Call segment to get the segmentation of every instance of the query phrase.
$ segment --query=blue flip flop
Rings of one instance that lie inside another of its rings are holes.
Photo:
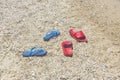
[[[60,33],[58,30],[51,30],[50,32],[46,33],[46,34],[43,39],[45,40],[43,41],[49,41],[51,38],[56,37],[61,34]]]
[[[23,54],[24,57],[37,56],[43,56],[47,54],[47,51],[42,49],[43,48],[40,48],[34,47],[29,50],[31,51],[24,51]]]

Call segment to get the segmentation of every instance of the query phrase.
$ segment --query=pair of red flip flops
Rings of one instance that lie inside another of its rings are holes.
[[[75,31],[74,29],[70,29],[69,32],[70,35],[79,42],[88,42],[88,41],[85,35],[82,30],[80,31]],[[70,41],[63,41],[62,43],[62,47],[64,55],[67,56],[72,57],[73,55],[73,51],[72,53],[73,47],[73,43]]]

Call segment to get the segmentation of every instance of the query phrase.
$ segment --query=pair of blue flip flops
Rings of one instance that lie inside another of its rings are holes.
[[[43,48],[32,47],[34,48],[32,48],[28,51],[24,51],[23,54],[24,57],[37,56],[43,56],[47,54],[47,51],[42,49]],[[61,34],[60,33],[58,30],[52,30],[46,34],[43,39],[45,40],[43,41],[49,41],[51,38],[56,37]]]
[[[43,48],[32,47],[34,48],[32,48],[28,51],[24,51],[23,54],[24,57],[37,56],[43,56],[47,54],[47,51],[42,49]]]

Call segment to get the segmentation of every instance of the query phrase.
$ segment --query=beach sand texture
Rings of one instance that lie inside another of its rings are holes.
[[[0,0],[0,80],[120,80],[120,0]],[[21,55],[24,50],[28,50],[34,46],[38,46],[48,51],[47,55],[43,57],[30,57],[26,58]],[[73,28],[77,30],[83,30],[88,38],[88,43],[79,43],[70,36],[68,32],[69,28]],[[64,40],[71,40],[73,43],[73,57],[65,57],[62,52],[61,43]],[[62,33],[59,37],[52,39],[48,42],[43,41],[43,37],[46,33],[53,29],[57,29]]]

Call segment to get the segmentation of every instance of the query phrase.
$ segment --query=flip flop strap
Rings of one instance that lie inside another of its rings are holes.
[[[41,51],[42,49],[37,47],[34,47],[30,49],[30,55],[35,55],[33,53],[35,49],[36,48],[37,48],[37,50]]]

